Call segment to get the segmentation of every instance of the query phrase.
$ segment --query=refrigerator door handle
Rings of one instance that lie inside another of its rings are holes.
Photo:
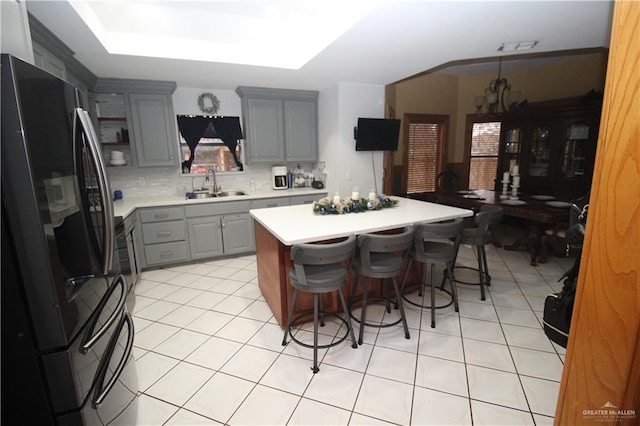
[[[119,317],[124,310],[128,289],[124,276],[120,275],[109,291],[108,291],[103,300],[96,310],[92,324],[88,327],[80,349],[81,353],[84,354],[88,353],[95,344],[106,332]],[[121,291],[120,297],[113,312],[97,332],[93,330],[106,304],[111,296],[119,286]]]
[[[133,320],[128,312],[124,312],[123,316],[102,358],[98,373],[97,385],[91,403],[93,408],[97,409],[105,399],[120,377],[130,356],[133,344],[134,329]],[[118,362],[117,366],[113,372],[113,374],[105,386],[104,382],[106,375],[109,371],[108,367],[115,350],[119,336],[126,322],[128,328],[127,343],[122,357]]]
[[[104,221],[104,225],[102,271],[104,275],[108,274],[112,267],[115,244],[115,235],[114,212],[113,202],[111,196],[107,173],[103,162],[98,139],[90,119],[88,112],[80,108],[75,108],[75,115],[82,127],[96,171],[98,180],[100,196],[103,203],[103,207],[102,212]]]

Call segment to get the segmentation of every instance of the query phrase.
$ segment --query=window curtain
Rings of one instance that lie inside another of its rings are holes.
[[[186,142],[190,150],[189,158],[182,162],[182,167],[183,173],[189,173],[195,154],[195,150],[201,138],[217,138],[222,140],[224,144],[230,151],[239,170],[243,170],[243,165],[237,157],[236,150],[239,139],[243,139],[243,136],[238,117],[213,117],[201,116],[179,115],[177,118],[179,131]]]

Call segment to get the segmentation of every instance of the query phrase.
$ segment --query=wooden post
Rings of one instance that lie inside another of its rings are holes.
[[[640,2],[618,0],[615,4],[611,44],[607,72],[602,115],[583,254],[569,341],[556,410],[555,425],[636,425],[640,424],[640,73]]]

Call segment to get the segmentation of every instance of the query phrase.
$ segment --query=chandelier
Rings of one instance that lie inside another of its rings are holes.
[[[487,88],[485,88],[484,95],[475,97],[476,114],[481,115],[486,115],[498,117],[505,115],[516,106],[520,102],[521,92],[517,91],[511,91],[511,87],[506,78],[502,78],[501,73],[502,57],[500,57],[499,62],[498,77],[490,82]]]

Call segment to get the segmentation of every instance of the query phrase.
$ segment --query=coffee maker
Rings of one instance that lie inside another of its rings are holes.
[[[273,166],[272,169],[272,188],[275,190],[284,189],[288,189],[287,174],[287,170],[286,166]]]

